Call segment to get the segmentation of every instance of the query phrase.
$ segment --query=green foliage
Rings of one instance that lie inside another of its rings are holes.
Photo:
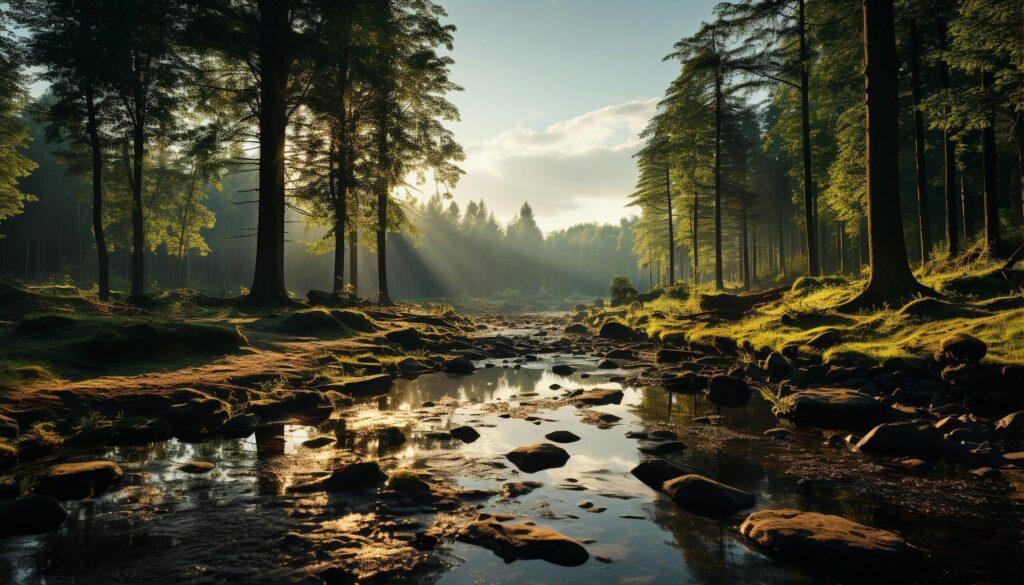
[[[612,279],[610,290],[611,298],[611,306],[615,307],[630,304],[636,301],[638,292],[627,276],[617,276]]]

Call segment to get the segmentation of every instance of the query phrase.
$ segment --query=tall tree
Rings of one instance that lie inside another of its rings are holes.
[[[31,195],[22,192],[18,187],[19,179],[28,175],[35,169],[36,164],[23,155],[22,150],[29,144],[29,132],[19,115],[27,103],[22,70],[22,56],[13,40],[9,27],[10,16],[4,6],[0,6],[0,222],[22,212],[25,203],[34,199]]]
[[[843,309],[855,309],[898,302],[916,294],[935,294],[916,280],[910,269],[905,247],[899,197],[898,131],[899,108],[898,91],[898,61],[896,51],[894,0],[863,0],[865,101],[866,107],[866,146],[867,192],[870,271],[867,288],[855,298],[843,305]]]

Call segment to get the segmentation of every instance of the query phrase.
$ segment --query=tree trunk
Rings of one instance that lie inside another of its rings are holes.
[[[777,238],[778,256],[777,260],[779,275],[786,275],[785,260],[785,244],[784,240],[785,224],[783,220],[783,205],[781,197],[777,207],[777,215],[776,219],[777,223]]]
[[[1000,231],[997,180],[995,126],[995,111],[989,111],[987,123],[982,132],[983,142],[983,160],[984,220],[986,243],[986,251],[993,256],[997,256],[1003,253]],[[986,70],[982,75],[982,91],[987,94],[991,92],[994,81],[994,75]]]
[[[332,293],[339,293],[344,287],[345,257],[345,241],[344,210],[340,211],[336,210],[334,231],[335,241],[334,268],[333,272]]]
[[[132,207],[131,214],[132,236],[131,289],[130,296],[143,295],[145,287],[144,266],[145,244],[142,199],[142,183],[145,148],[145,140],[144,119],[139,112],[133,126],[132,183]]]
[[[358,296],[358,232],[353,228],[349,234],[349,282],[352,287],[354,295]]]
[[[742,277],[744,290],[750,290],[751,282],[748,231],[747,213],[745,207],[741,207],[741,233],[740,242],[741,252],[740,256]]]
[[[105,301],[109,300],[109,256],[105,240],[103,221],[103,213],[102,176],[103,170],[102,147],[99,136],[94,90],[89,85],[85,90],[85,96],[87,112],[87,131],[91,154],[92,168],[92,222],[97,251],[99,299]]]
[[[259,201],[256,256],[253,284],[248,297],[249,302],[261,306],[282,306],[290,303],[284,280],[285,156],[287,113],[287,87],[290,64],[288,49],[290,32],[289,10],[291,0],[259,0],[260,22],[259,26],[260,92],[259,131]]]
[[[693,261],[693,280],[694,284],[700,284],[699,260],[698,227],[699,207],[697,191],[695,188],[693,198],[693,220],[691,228],[692,249]]]
[[[1017,149],[1017,182],[1013,204],[1018,224],[1024,226],[1024,109],[1015,112],[1013,125],[1015,141]]]
[[[714,203],[715,239],[715,286],[717,290],[724,290],[722,248],[722,225],[721,202],[721,145],[722,131],[721,126],[722,110],[722,83],[720,71],[716,71],[715,86],[715,151],[714,174],[714,185],[715,199]]]
[[[921,103],[922,97],[920,77],[920,37],[915,17],[910,24],[911,48],[911,67],[913,112],[915,139],[915,153],[919,232],[920,236],[921,262],[922,266],[928,261],[931,249],[930,220],[927,191],[925,127]]]
[[[947,126],[943,130],[944,184],[944,197],[946,220],[946,235],[948,250],[948,255],[951,259],[959,254],[959,232],[957,191],[956,150],[952,138],[952,131]],[[943,18],[938,18],[938,33],[940,52],[945,53],[948,47],[946,22]],[[940,62],[940,75],[943,89],[950,89],[950,76],[948,64],[943,58]]]
[[[899,197],[898,82],[896,44],[893,0],[863,0],[865,70],[867,202],[868,214],[869,254],[871,269],[867,287],[859,296],[842,306],[848,310],[899,302],[917,294],[935,294],[917,282],[910,270],[905,248]]]
[[[975,232],[974,218],[975,210],[974,212],[973,198],[968,188],[966,172],[960,173],[960,193],[963,237],[965,243],[969,242],[974,236]]]
[[[674,284],[675,276],[675,250],[672,200],[671,191],[670,168],[666,161],[665,172],[666,202],[667,206],[668,226],[668,285]]]
[[[809,58],[806,35],[805,0],[799,0],[798,28],[799,32],[800,84],[801,103],[802,145],[805,219],[806,237],[808,254],[807,259],[809,276],[818,276],[821,270],[818,251],[818,244],[816,206],[812,169],[812,157],[810,137],[809,72]]]

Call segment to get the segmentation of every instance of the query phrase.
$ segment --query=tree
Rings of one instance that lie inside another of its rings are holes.
[[[8,28],[9,13],[0,6],[0,222],[22,212],[26,203],[34,198],[18,189],[18,180],[30,174],[37,166],[20,151],[27,146],[29,141],[29,133],[19,114],[26,102],[23,86],[24,79],[21,69],[21,57]]]
[[[101,1],[67,0],[24,0],[18,4],[19,19],[31,32],[27,45],[29,62],[43,69],[39,75],[49,83],[49,92],[54,98],[47,108],[48,132],[51,141],[58,144],[68,140],[73,147],[85,147],[89,152],[92,198],[92,225],[97,255],[99,299],[109,299],[109,258],[103,223],[103,182],[104,146],[107,140],[101,130],[105,112],[110,109],[110,73],[109,62],[111,39],[100,19],[114,11],[111,7],[104,7]]]
[[[899,176],[897,127],[899,117],[895,19],[893,0],[863,0],[865,101],[866,107],[866,147],[867,191],[870,273],[866,289],[841,307],[848,310],[897,302],[917,294],[935,294],[918,282],[910,270],[904,242],[898,187]]]

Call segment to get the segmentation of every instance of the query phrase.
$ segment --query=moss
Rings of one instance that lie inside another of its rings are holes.
[[[346,327],[327,310],[319,309],[311,309],[291,313],[275,327],[279,330],[298,335],[313,336],[328,334],[339,335],[347,331]]]
[[[18,448],[9,440],[4,438],[0,438],[0,466],[4,466],[17,460],[18,454]]]
[[[63,446],[63,438],[56,430],[54,422],[35,422],[28,431],[21,434],[16,441],[17,449],[20,455],[29,458],[56,451]]]

